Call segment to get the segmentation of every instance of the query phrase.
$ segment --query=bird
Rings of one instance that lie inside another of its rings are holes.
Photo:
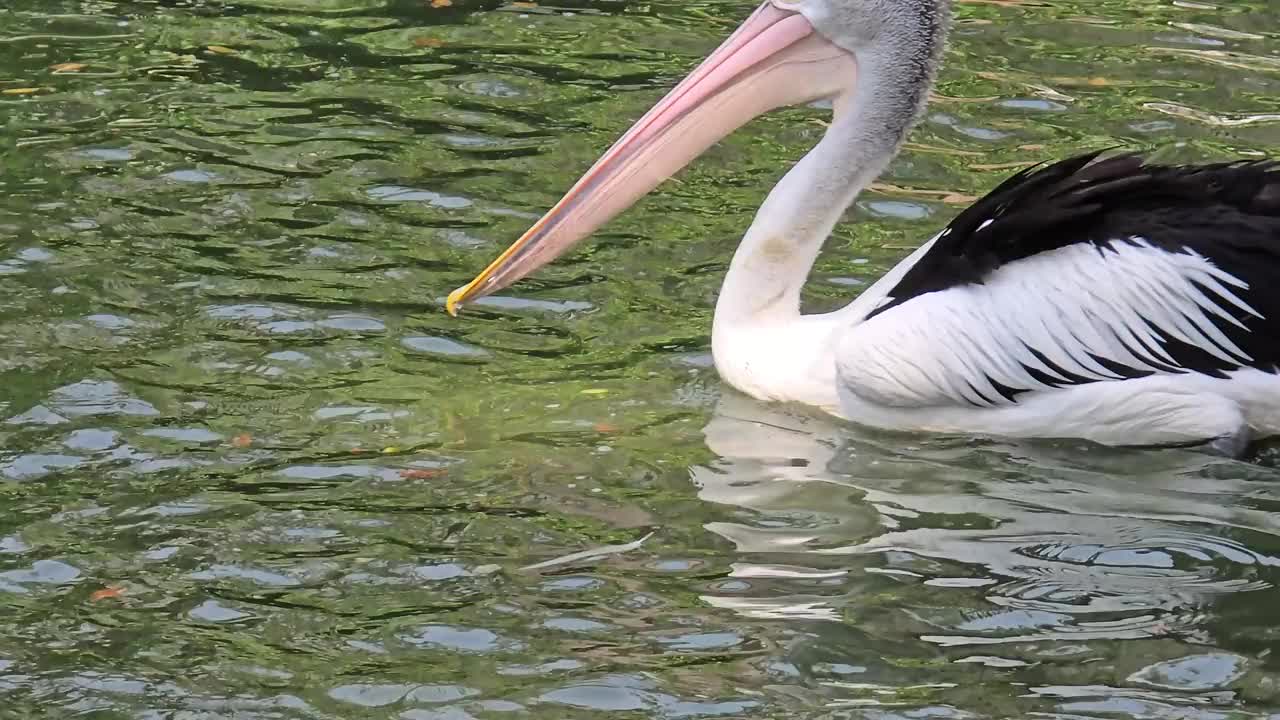
[[[1280,164],[1266,159],[1191,165],[1157,164],[1134,152],[1096,151],[1018,171],[964,211],[845,306],[829,313],[801,314],[800,291],[827,237],[855,198],[889,166],[927,106],[952,22],[951,0],[765,0],[727,40],[628,130],[546,214],[470,282],[447,296],[447,312],[507,287],[563,254],[748,120],[780,107],[829,100],[833,115],[822,138],[790,168],[767,196],[735,251],[716,302],[711,336],[714,365],[723,382],[758,400],[806,405],[856,424],[886,430],[1013,438],[1080,439],[1110,446],[1191,447],[1238,458],[1257,440],[1280,433]]]

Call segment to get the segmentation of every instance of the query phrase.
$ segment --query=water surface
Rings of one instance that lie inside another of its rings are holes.
[[[1235,463],[1187,453],[1106,450],[1080,443],[1009,443],[860,432],[727,393],[709,366],[711,304],[730,251],[769,186],[823,131],[821,110],[789,110],[750,125],[555,267],[451,320],[440,304],[557,198],[605,146],[750,11],[744,2],[570,2],[561,6],[457,0],[238,0],[231,2],[8,0],[0,19],[0,716],[158,720],[349,718],[416,720],[535,718],[1266,718],[1280,712],[1277,620],[1280,488],[1272,463]],[[837,231],[806,295],[814,310],[842,304],[979,194],[1025,164],[1119,144],[1175,161],[1261,157],[1280,145],[1280,18],[1271,2],[965,2],[933,107],[903,156]]]

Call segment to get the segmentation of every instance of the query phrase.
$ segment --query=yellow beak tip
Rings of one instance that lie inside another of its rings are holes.
[[[456,317],[462,306],[462,302],[464,299],[466,287],[462,287],[457,289],[450,293],[446,300],[446,311],[451,316]]]

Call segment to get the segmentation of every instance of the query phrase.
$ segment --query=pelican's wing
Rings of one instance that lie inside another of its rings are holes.
[[[869,399],[901,407],[963,402],[976,405],[1013,404],[1020,392],[1161,373],[1199,373],[1216,376],[1247,366],[1275,373],[1280,359],[1280,169],[1270,162],[1178,168],[1144,165],[1138,157],[1127,156],[1095,162],[1088,156],[1018,175],[959,216],[909,268],[867,320],[845,334],[838,353],[841,378]]]

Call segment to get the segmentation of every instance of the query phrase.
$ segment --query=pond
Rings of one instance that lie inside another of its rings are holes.
[[[0,716],[155,720],[357,718],[412,720],[631,718],[1265,718],[1279,712],[1280,482],[1271,449],[1247,464],[1192,453],[871,433],[743,398],[721,385],[709,363],[710,310],[729,255],[770,185],[825,129],[820,108],[787,110],[750,124],[555,266],[451,319],[442,301],[547,209],[605,147],[752,9],[740,0],[568,0],[560,5],[478,0],[6,0],[0,21]],[[1119,144],[1174,161],[1262,157],[1280,147],[1280,15],[1268,0],[964,1],[935,102],[904,153],[836,231],[805,295],[813,310],[841,305],[1004,176],[1028,164]]]

